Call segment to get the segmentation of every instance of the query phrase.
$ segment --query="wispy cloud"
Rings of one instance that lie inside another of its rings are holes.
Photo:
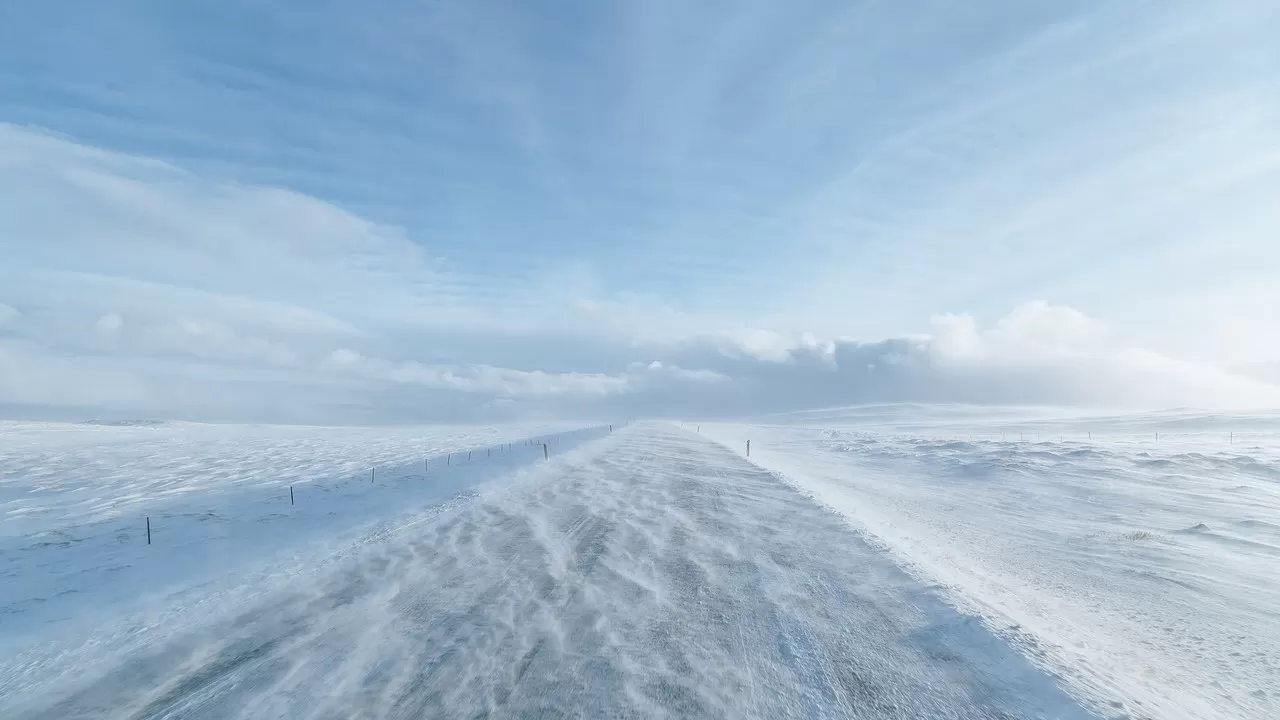
[[[1169,404],[1270,402],[1269,390],[1211,367],[1280,358],[1273,309],[1280,301],[1280,204],[1280,58],[1272,50],[1272,8],[1261,0],[1145,2],[818,2],[796,7],[771,2],[532,5],[508,2],[323,4],[240,0],[193,6],[141,0],[114,6],[27,3],[9,10],[0,32],[0,338],[6,372],[0,402],[133,409],[186,416],[323,418],[394,419],[502,411],[578,413],[710,409],[745,411],[865,399]]]

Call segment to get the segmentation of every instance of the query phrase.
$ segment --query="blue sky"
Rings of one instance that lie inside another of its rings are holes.
[[[1119,398],[1141,404],[1268,403],[1270,390],[1221,373],[1222,366],[1280,360],[1280,316],[1280,19],[1272,1],[1134,2],[537,2],[63,1],[7,4],[0,15],[0,399],[16,408],[77,406],[199,417],[353,420],[478,417],[488,413],[761,410],[792,404],[888,399],[1092,403]],[[893,381],[874,375],[874,368],[898,367]]]

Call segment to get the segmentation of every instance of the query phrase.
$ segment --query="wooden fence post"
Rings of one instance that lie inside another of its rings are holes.
[[[291,484],[289,488],[290,494],[290,496],[291,506],[295,504],[293,487]]]
[[[543,444],[544,456],[544,460],[549,459],[548,445],[545,443]]]
[[[749,438],[746,442],[746,456],[749,457],[750,455],[750,442]]]
[[[149,515],[146,519],[147,544],[150,545],[152,544],[151,537],[151,529]]]

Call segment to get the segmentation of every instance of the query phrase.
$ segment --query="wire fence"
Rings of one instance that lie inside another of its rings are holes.
[[[323,509],[336,514],[362,501],[358,489],[361,485],[372,490],[399,489],[407,491],[427,487],[421,499],[434,502],[466,490],[470,483],[487,479],[486,469],[498,473],[525,465],[537,458],[548,462],[555,447],[571,447],[586,439],[614,432],[615,424],[607,424],[479,447],[460,449],[426,456],[419,461],[371,466],[366,475],[321,474],[312,480],[292,481],[264,491],[261,485],[241,490],[233,480],[202,490],[210,496],[206,507],[184,500],[165,509],[155,508],[138,518],[138,537],[148,545],[160,543],[166,538],[166,526],[177,520],[192,520],[210,525],[229,520],[228,514],[261,514],[264,507],[277,507],[286,502],[290,509],[304,508],[322,494],[330,501]],[[42,526],[7,537],[10,551],[77,546],[96,535],[109,534],[118,542],[127,542],[126,519],[119,514],[61,526]],[[439,492],[430,492],[433,481],[438,481]],[[33,542],[23,545],[23,537],[34,538]]]

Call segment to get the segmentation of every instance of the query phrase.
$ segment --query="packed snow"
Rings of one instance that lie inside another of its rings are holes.
[[[958,612],[932,587],[910,577],[843,519],[729,449],[669,423],[552,434],[546,457],[537,443],[518,443],[465,466],[420,474],[417,461],[388,471],[384,486],[357,476],[336,485],[318,484],[295,506],[266,480],[250,488],[272,493],[255,520],[235,526],[255,539],[247,545],[204,529],[196,508],[208,507],[213,487],[175,496],[163,531],[188,533],[181,543],[141,544],[138,532],[90,533],[36,547],[4,547],[10,582],[38,596],[46,592],[43,563],[82,564],[87,571],[65,612],[84,613],[93,621],[41,619],[36,632],[15,633],[43,610],[10,600],[0,630],[13,636],[0,661],[0,717],[46,718],[636,717],[1091,718],[1047,673],[973,618]],[[102,589],[117,584],[92,569],[106,563],[170,569],[207,542],[240,548],[197,582],[169,571],[155,575],[170,586],[142,601]],[[344,431],[327,431],[310,447],[334,461],[348,458],[354,473],[371,457],[347,458],[359,443]],[[78,517],[89,504],[86,476],[70,488],[67,517]],[[307,540],[245,551],[281,533],[295,539],[308,526]],[[90,522],[132,522],[137,505],[123,516]],[[204,456],[210,471],[223,456],[221,450]],[[100,485],[113,491],[130,486],[121,480]],[[253,503],[241,501],[228,507],[246,513]]]
[[[1188,411],[1083,417],[1036,409],[996,411],[962,407],[883,406],[798,413],[751,425],[700,424],[694,429],[745,456],[750,439],[750,459],[846,517],[923,581],[939,583],[959,611],[975,614],[1044,667],[1062,676],[1075,695],[1101,713],[1114,712],[1137,718],[1280,718],[1280,414],[1210,415]]]

